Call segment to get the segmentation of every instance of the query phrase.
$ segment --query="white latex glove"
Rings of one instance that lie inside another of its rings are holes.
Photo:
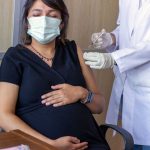
[[[113,42],[111,34],[105,31],[107,30],[103,29],[102,28],[101,32],[97,33],[93,33],[91,37],[91,40],[94,48],[97,49],[105,49],[113,44]]]
[[[85,52],[83,56],[84,60],[85,58],[85,63],[91,67],[89,68],[99,69],[112,68],[114,66],[114,62],[115,62],[110,53],[106,53],[90,52]]]

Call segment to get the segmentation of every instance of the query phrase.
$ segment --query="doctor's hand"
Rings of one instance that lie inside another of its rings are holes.
[[[94,48],[97,49],[105,49],[113,44],[113,35],[110,33],[106,32],[106,30],[104,29],[102,29],[101,32],[97,33],[93,33],[91,37],[91,40]]]
[[[69,84],[57,84],[59,85],[51,86],[51,88],[55,91],[50,92],[46,94],[42,95],[42,104],[43,104],[47,105],[45,106],[52,105],[55,107],[61,106],[77,102],[78,101],[81,99],[87,98],[86,97],[88,93],[88,90],[80,86],[73,86]]]
[[[89,65],[91,69],[92,68],[95,69],[99,69],[112,68],[113,67],[115,62],[110,53],[106,53],[92,52],[85,52],[83,56],[83,57],[85,60],[85,64]]]

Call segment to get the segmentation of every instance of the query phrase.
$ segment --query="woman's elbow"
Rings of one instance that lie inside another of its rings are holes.
[[[4,122],[3,124],[4,120],[3,118],[5,118],[3,113],[1,111],[0,113],[0,128],[4,128],[3,127]]]
[[[105,111],[105,99],[103,95],[99,95],[101,96],[98,96],[98,98],[95,103],[95,106],[93,112],[95,114],[100,114]]]
[[[11,118],[12,114],[10,113],[8,113],[0,111],[0,128],[2,128],[7,131],[7,126],[9,125],[8,121],[9,123],[9,118]]]

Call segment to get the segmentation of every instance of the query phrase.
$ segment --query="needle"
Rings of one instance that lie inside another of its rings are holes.
[[[105,33],[105,29],[104,28],[101,32],[101,35],[100,33],[96,39],[95,39],[93,43],[94,43]]]

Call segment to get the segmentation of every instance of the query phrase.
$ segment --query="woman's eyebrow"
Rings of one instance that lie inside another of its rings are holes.
[[[33,9],[32,12],[42,12],[42,9]],[[57,10],[53,9],[47,11],[51,13],[52,12],[57,12]]]
[[[42,12],[42,10],[40,9],[33,9],[32,12]]]

